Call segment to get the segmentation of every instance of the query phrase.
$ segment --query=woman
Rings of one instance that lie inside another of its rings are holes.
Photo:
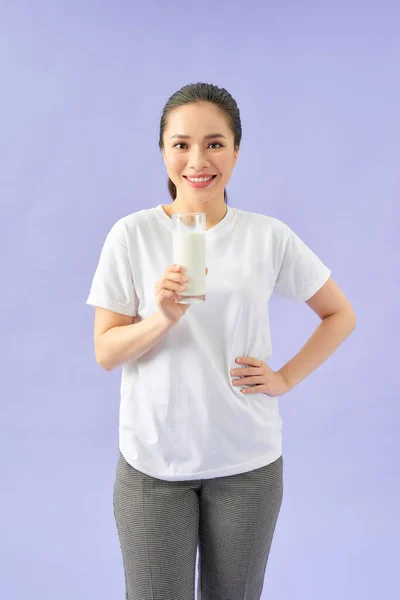
[[[206,83],[187,85],[170,98],[162,113],[159,144],[169,178],[168,187],[172,203],[134,212],[114,223],[105,241],[87,302],[96,307],[94,339],[97,362],[109,371],[123,365],[119,433],[119,454],[114,491],[114,513],[121,547],[128,600],[193,600],[196,552],[199,548],[198,600],[216,600],[232,598],[260,599],[266,566],[283,495],[283,464],[278,396],[285,395],[327,359],[355,327],[355,315],[350,304],[330,276],[331,272],[285,223],[275,218],[228,207],[225,189],[237,162],[242,133],[240,115],[236,102],[226,90]],[[176,303],[187,282],[180,267],[172,265],[172,214],[179,212],[205,212],[206,218],[207,286],[205,303],[192,305]],[[322,321],[299,353],[275,373],[267,364],[272,354],[267,305],[273,291],[298,303],[306,302]]]

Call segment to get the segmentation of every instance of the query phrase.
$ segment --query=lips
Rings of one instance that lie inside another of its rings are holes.
[[[196,182],[190,179],[186,176],[182,176],[187,180],[189,186],[193,188],[199,189],[206,188],[212,185],[216,177],[216,175],[211,175],[211,178],[212,179],[207,178],[206,181],[202,182]],[[202,175],[203,176],[199,176],[199,178],[203,178],[210,177],[210,176]]]

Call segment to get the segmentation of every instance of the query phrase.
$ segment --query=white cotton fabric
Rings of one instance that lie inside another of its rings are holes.
[[[161,341],[139,359],[127,361],[122,368],[119,429],[119,448],[128,463],[145,474],[167,481],[205,479],[242,473],[270,464],[282,455],[282,420],[279,413],[278,400],[263,393],[245,395],[232,383],[231,368],[240,368],[235,359],[239,356],[251,356],[267,362],[271,359],[272,351],[268,306],[272,292],[301,304],[314,295],[329,278],[331,271],[288,225],[276,218],[227,206],[227,214],[217,225],[206,231],[206,302],[191,306],[178,324],[169,331]],[[112,226],[105,240],[86,303],[104,308],[142,320],[158,310],[153,285],[173,262],[172,241],[172,220],[159,205],[124,216]]]

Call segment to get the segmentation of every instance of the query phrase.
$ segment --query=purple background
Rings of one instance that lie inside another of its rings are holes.
[[[276,217],[289,224],[324,262],[356,310],[357,329],[328,361],[280,401],[285,461],[284,499],[266,573],[263,598],[335,600],[393,598],[398,587],[399,487],[399,416],[398,351],[400,136],[400,5],[396,2],[305,2],[293,1],[257,2],[95,2],[71,2],[1,2],[0,31],[1,98],[0,125],[2,300],[1,453],[2,460],[0,596],[6,600],[110,600],[124,597],[124,573],[111,501],[117,461],[120,369],[108,374],[96,364],[93,343],[94,309],[85,304],[105,236],[116,220],[138,210],[169,203],[165,168],[158,148],[159,116],[169,96],[185,84],[203,81],[226,87],[238,102],[243,123],[243,140],[238,164],[227,189],[231,206]],[[320,322],[310,309],[273,296],[270,304],[273,351],[270,367],[277,369],[297,352]]]

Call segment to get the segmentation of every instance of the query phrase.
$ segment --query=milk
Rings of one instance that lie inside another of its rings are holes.
[[[187,286],[183,292],[176,291],[182,298],[182,302],[200,302],[205,300],[206,267],[205,262],[205,231],[184,229],[186,230],[173,232],[173,262],[182,266],[180,272],[190,279],[183,284]]]

